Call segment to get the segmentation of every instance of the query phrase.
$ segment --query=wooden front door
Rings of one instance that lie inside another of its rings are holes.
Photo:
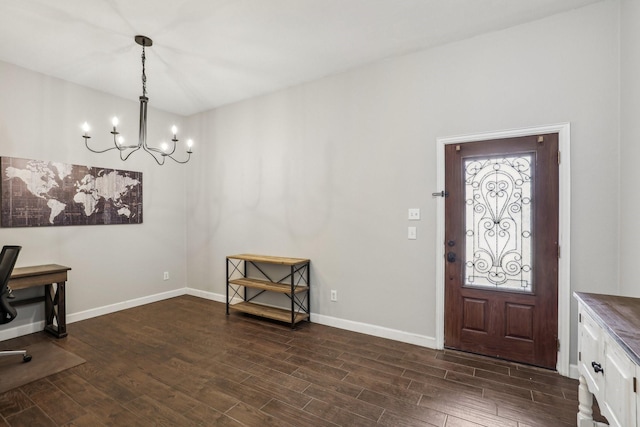
[[[558,312],[558,197],[559,191],[558,160],[558,134],[540,135],[446,145],[445,150],[445,187],[449,194],[445,201],[445,347],[556,369],[557,356]]]

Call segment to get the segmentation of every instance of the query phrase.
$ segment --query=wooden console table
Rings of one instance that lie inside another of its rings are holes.
[[[227,256],[226,314],[229,315],[229,309],[270,319],[289,323],[293,329],[299,321],[310,320],[310,259],[283,257],[249,254]],[[266,292],[272,292],[288,296],[291,305],[287,308],[280,308],[262,304],[254,299]],[[283,277],[277,280],[271,278],[262,266],[269,265],[283,267]],[[252,267],[261,278],[248,277],[248,266]],[[232,303],[237,298],[242,298],[242,302]],[[253,290],[253,295],[247,294],[247,289]],[[241,297],[240,287],[244,291]]]
[[[44,301],[45,303],[45,326],[44,330],[57,338],[62,338],[67,335],[66,326],[65,286],[67,279],[67,272],[72,268],[55,264],[42,265],[14,268],[9,281],[8,286],[13,290],[25,289],[40,286],[44,286],[44,296],[31,298],[20,300],[11,300],[10,304],[14,306],[24,305]]]

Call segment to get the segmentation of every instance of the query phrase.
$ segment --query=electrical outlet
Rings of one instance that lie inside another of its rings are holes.
[[[169,272],[164,272],[163,276],[163,280],[169,280]]]
[[[420,220],[420,209],[418,208],[410,208],[408,211],[408,220]]]
[[[332,302],[336,302],[337,300],[337,290],[331,290],[330,293],[330,299]]]

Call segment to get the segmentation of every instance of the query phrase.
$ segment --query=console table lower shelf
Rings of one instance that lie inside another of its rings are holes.
[[[310,320],[310,273],[309,269],[310,263],[309,259],[279,257],[249,254],[227,256],[226,312],[227,316],[231,310],[287,323],[293,328],[300,322]],[[277,307],[259,302],[255,299],[266,292],[284,295],[289,299],[289,308]],[[286,275],[278,280],[273,280],[270,275],[276,274],[266,268],[267,265],[278,266],[275,270],[285,271]],[[261,275],[260,279],[252,277],[250,275]],[[234,302],[241,298],[241,302]]]
[[[230,309],[249,314],[283,322],[287,323],[291,321],[291,313],[289,310],[247,302],[235,303],[237,304],[230,305]],[[302,313],[294,319],[294,323],[297,323],[309,319],[309,313]]]

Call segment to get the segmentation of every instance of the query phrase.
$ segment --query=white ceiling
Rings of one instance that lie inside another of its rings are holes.
[[[141,48],[133,41],[136,34],[147,35],[155,44],[146,51],[147,88],[150,106],[182,115],[192,114],[336,73],[380,59],[442,44],[509,27],[596,2],[602,0],[0,0],[0,60],[136,101],[141,93]]]

